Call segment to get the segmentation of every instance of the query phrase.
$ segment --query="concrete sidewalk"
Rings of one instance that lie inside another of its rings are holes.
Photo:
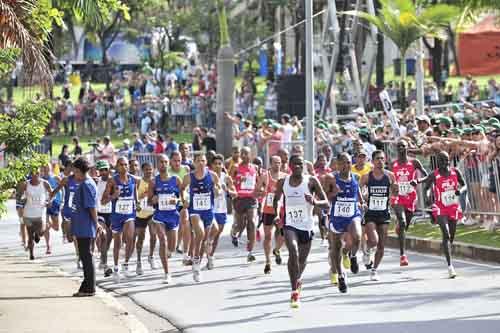
[[[67,276],[58,270],[43,264],[36,260],[30,261],[15,254],[9,253],[7,249],[0,249],[0,332],[126,332],[147,332],[147,328],[133,316],[129,315],[120,304],[110,296],[99,290],[95,297],[75,298],[71,296],[79,287],[78,281]]]

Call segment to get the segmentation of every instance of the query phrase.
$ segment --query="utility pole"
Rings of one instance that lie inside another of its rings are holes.
[[[421,37],[417,42],[416,70],[416,95],[417,104],[416,115],[424,115],[424,67],[423,63],[424,57],[424,51],[423,40]]]
[[[306,159],[310,161],[314,161],[315,150],[314,129],[315,116],[314,111],[314,89],[313,84],[314,80],[313,57],[313,0],[305,0],[305,20],[306,30],[305,36],[306,41],[305,45],[306,51],[306,65],[305,72],[306,82],[305,86],[306,90],[306,121],[305,132],[306,136],[305,155]]]

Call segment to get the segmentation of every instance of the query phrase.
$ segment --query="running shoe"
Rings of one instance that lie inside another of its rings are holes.
[[[354,256],[350,258],[350,263],[351,271],[353,274],[357,274],[359,271],[359,266],[357,262],[357,256]]]
[[[362,259],[365,266],[365,267],[369,265],[371,261],[370,254],[368,250],[364,252],[363,255]]]
[[[237,237],[236,236],[232,236],[232,243],[234,247],[238,247],[239,243],[239,241]]]
[[[275,257],[275,261],[277,265],[281,265],[282,263],[282,259],[280,254],[280,250],[275,249],[273,250],[273,254]]]
[[[129,267],[128,263],[123,263],[122,266],[122,270],[124,275],[127,276],[129,275]]]
[[[247,262],[250,263],[255,261],[256,259],[254,255],[250,252],[249,252],[247,256]]]
[[[140,262],[138,262],[136,268],[136,273],[138,276],[143,275],[142,263]]]
[[[338,288],[341,293],[347,293],[348,290],[347,277],[346,273],[342,273],[338,278]]]
[[[149,256],[148,258],[148,262],[150,266],[151,270],[156,270],[157,268],[156,262],[154,258],[155,257]]]
[[[402,255],[400,258],[400,266],[408,266],[409,264],[408,259],[406,255]]]
[[[40,236],[36,233],[35,232],[34,239],[35,243],[39,243],[40,239]]]
[[[183,250],[179,248],[181,247],[177,246],[176,248],[176,252],[179,254],[183,254]]]
[[[351,269],[351,262],[348,255],[347,254],[343,254],[342,257],[342,261],[343,267],[347,270]]]
[[[114,269],[113,273],[113,277],[114,283],[120,283],[120,279],[121,279],[120,273],[118,269]]]
[[[450,279],[454,279],[457,275],[457,273],[456,273],[454,268],[451,264],[449,267],[448,265],[448,269],[449,277]]]
[[[34,255],[30,255],[29,259],[31,260],[35,260],[35,259]]]
[[[106,268],[104,272],[104,277],[108,277],[112,275],[113,274],[113,270],[110,268]]]
[[[338,285],[338,273],[336,273],[330,272],[330,280],[333,286],[334,285]]]
[[[329,245],[328,240],[326,239],[322,239],[320,245],[322,247],[328,247]]]
[[[297,283],[297,292],[300,294],[302,290],[302,280],[298,280]]]
[[[379,275],[378,275],[376,270],[374,269],[372,269],[370,275],[370,280],[373,281],[379,281]]]
[[[192,268],[193,272],[193,280],[197,283],[201,282],[201,273],[199,259],[198,261],[194,261],[193,264]]]
[[[208,270],[212,270],[214,267],[214,258],[213,256],[209,256],[208,259],[207,264],[207,268]]]
[[[264,274],[271,274],[271,266],[268,262],[265,266],[264,270]]]
[[[291,297],[290,304],[291,308],[299,308],[300,306],[299,293],[297,291],[293,291],[291,295]]]
[[[170,273],[166,273],[164,277],[163,282],[165,284],[170,284],[172,283],[172,279]]]
[[[192,260],[189,256],[185,255],[184,256],[183,261],[183,265],[186,266],[191,266],[193,265],[193,261]]]
[[[52,253],[50,248],[47,248],[46,251],[46,255],[51,255],[51,253]]]

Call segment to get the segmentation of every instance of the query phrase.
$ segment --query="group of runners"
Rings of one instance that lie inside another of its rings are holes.
[[[352,173],[354,158],[347,153],[341,153],[335,158],[321,153],[314,162],[304,160],[302,146],[295,146],[291,152],[281,148],[269,161],[269,169],[265,169],[260,159],[251,160],[250,148],[235,148],[231,157],[226,160],[219,154],[195,154],[192,161],[182,152],[174,151],[171,156],[157,155],[156,167],[146,162],[139,166],[138,161],[120,157],[114,167],[106,161],[97,161],[89,174],[97,186],[97,208],[99,224],[94,246],[100,254],[99,269],[119,283],[123,276],[129,276],[129,262],[136,251],[136,275],[143,275],[142,252],[147,228],[149,232],[148,262],[152,270],[157,268],[154,253],[158,249],[164,273],[163,283],[173,283],[168,259],[176,252],[183,254],[182,265],[191,266],[195,283],[202,281],[202,266],[211,271],[215,266],[215,255],[221,235],[228,220],[228,210],[232,209],[234,220],[230,231],[232,244],[239,247],[242,233],[246,231],[247,263],[256,261],[254,251],[261,224],[264,231],[263,247],[265,259],[263,274],[271,274],[273,256],[277,265],[282,264],[281,249],[284,244],[288,251],[288,270],[292,291],[290,301],[293,308],[299,307],[302,279],[314,236],[316,215],[323,246],[328,246],[330,280],[343,294],[348,291],[348,270],[355,275],[361,270],[357,255],[362,256],[365,268],[370,270],[370,280],[379,281],[378,270],[382,261],[392,211],[395,217],[400,246],[400,266],[409,266],[405,248],[405,236],[416,208],[416,186],[420,183],[433,191],[432,218],[441,228],[443,245],[450,279],[456,276],[450,256],[457,221],[463,218],[458,198],[465,189],[463,177],[457,169],[450,167],[449,158],[446,152],[437,153],[437,169],[428,174],[419,162],[408,157],[408,143],[401,139],[397,144],[398,160],[388,163],[384,151],[376,150],[371,154],[373,169],[359,177]],[[33,171],[17,190],[17,207],[20,218],[23,245],[29,252],[30,259],[34,259],[34,245],[44,236],[50,254],[50,230],[59,231],[59,216],[62,216],[63,237],[70,242],[77,242],[70,232],[74,208],[72,202],[78,183],[73,174],[71,162],[67,162],[60,175],[52,174],[49,165]],[[113,265],[108,264],[108,252],[113,241]],[[124,258],[119,258],[123,242],[125,247]],[[79,267],[78,248],[75,244],[76,262]]]

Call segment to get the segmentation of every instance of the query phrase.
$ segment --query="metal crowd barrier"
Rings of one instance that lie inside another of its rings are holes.
[[[488,160],[486,155],[482,155],[475,152],[471,152],[460,158],[456,157],[452,157],[450,162],[452,166],[457,168],[461,173],[467,186],[467,190],[459,199],[460,204],[466,218],[477,217],[481,219],[488,216],[500,216],[500,156],[496,157],[492,160]],[[422,184],[417,186],[417,211],[422,212],[431,212],[431,208],[433,201],[432,188],[424,189]],[[436,168],[436,156],[432,155],[426,156],[418,155],[413,157],[418,159],[429,173],[433,172]],[[383,143],[383,148],[390,163],[397,159],[396,147],[396,143],[388,141]],[[425,215],[419,217],[427,219]]]

